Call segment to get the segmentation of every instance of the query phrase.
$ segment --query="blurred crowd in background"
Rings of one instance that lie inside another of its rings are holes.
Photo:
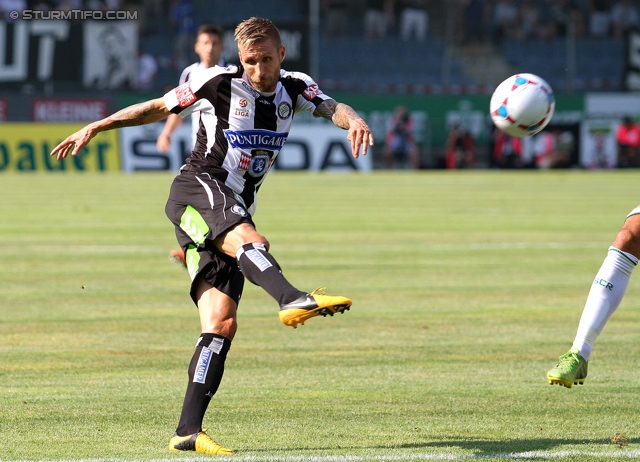
[[[351,35],[349,29],[353,13],[361,13],[357,18],[362,21],[366,36],[379,38],[395,34],[407,39],[413,36],[418,39],[424,38],[429,32],[430,17],[435,10],[441,10],[446,7],[446,3],[455,4],[464,11],[462,28],[459,32],[464,39],[499,39],[506,37],[521,39],[531,37],[547,38],[566,34],[570,17],[575,20],[577,34],[598,37],[613,36],[622,37],[626,29],[639,24],[638,2],[630,0],[451,0],[447,2],[443,0],[319,0],[326,36]],[[135,10],[141,13],[141,20],[160,20],[173,26],[173,32],[177,34],[182,27],[194,34],[198,21],[195,12],[199,3],[194,0],[0,0],[0,19],[8,19],[10,11],[33,10],[47,11],[92,10]],[[216,8],[225,2],[233,4],[233,0],[214,0],[207,3],[215,17]],[[308,11],[308,1],[302,1],[295,9],[303,12]],[[155,31],[150,29],[142,32],[151,33]]]
[[[317,5],[320,61],[325,63],[316,77],[348,80],[349,76],[363,85],[373,76],[375,67],[386,85],[393,85],[406,76],[410,82],[435,80],[451,83],[477,84],[483,75],[468,67],[456,74],[455,59],[460,59],[463,65],[479,61],[485,72],[495,71],[487,79],[490,84],[510,69],[497,69],[496,63],[487,61],[493,55],[502,55],[502,59],[516,68],[523,66],[521,57],[538,58],[541,73],[547,72],[553,86],[566,90],[562,85],[567,65],[564,46],[556,46],[568,37],[594,52],[592,57],[578,50],[577,55],[603,80],[622,70],[624,62],[602,63],[600,57],[622,55],[626,34],[640,26],[640,3],[636,0],[276,0],[260,3],[244,0],[0,0],[0,21],[12,22],[11,12],[29,10],[46,12],[79,10],[136,12],[139,35],[138,80],[135,90],[141,92],[157,92],[177,84],[177,78],[184,67],[198,60],[194,50],[197,28],[204,23],[218,24],[231,32],[236,23],[249,16],[267,16],[278,25],[296,23],[311,26],[312,13]],[[488,146],[478,147],[473,131],[463,124],[450,122],[444,149],[444,168],[475,168],[481,159],[492,168],[558,168],[571,166],[578,135],[574,132],[560,128],[545,130],[527,150],[534,154],[523,158],[523,141],[495,130],[488,138]],[[384,141],[380,157],[385,168],[421,168],[421,138],[415,134],[417,124],[404,106],[398,106],[386,122]],[[616,134],[619,167],[640,167],[640,127],[628,116]],[[513,45],[524,43],[554,43],[552,47],[524,53]],[[560,53],[557,67],[561,73],[555,82],[551,67],[555,58],[548,56],[549,50]],[[611,87],[601,86],[600,90],[621,89],[617,81]],[[162,80],[157,77],[162,70],[173,72]],[[392,67],[399,67],[400,73],[383,73]],[[595,48],[598,43],[605,43],[600,56]],[[234,61],[234,55],[226,55],[226,61]],[[509,53],[515,54],[515,59],[509,63]],[[425,62],[435,56],[434,64]],[[451,48],[460,53],[450,55]]]
[[[405,40],[423,40],[430,34],[442,35],[446,33],[439,19],[446,10],[453,7],[460,12],[455,19],[455,39],[461,43],[491,40],[498,44],[505,39],[523,40],[533,38],[548,39],[565,36],[573,27],[576,37],[611,37],[622,38],[627,30],[640,25],[640,8],[636,0],[327,0],[318,0],[324,38],[360,35],[370,39],[392,37],[400,37]],[[0,0],[0,19],[9,20],[10,11],[32,10],[47,11],[91,10],[116,11],[130,10],[138,12],[142,35],[172,33],[177,41],[185,40],[185,36],[193,36],[199,24],[206,21],[225,25],[230,19],[225,11],[235,2],[231,0],[118,0]],[[275,22],[282,13],[278,8],[288,4],[293,14],[309,15],[309,0],[293,0],[288,2],[276,2],[273,15]],[[245,9],[246,15],[252,15],[251,9]]]

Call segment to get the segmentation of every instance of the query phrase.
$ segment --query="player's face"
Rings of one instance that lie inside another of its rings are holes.
[[[194,48],[196,53],[200,58],[201,62],[208,68],[214,66],[219,62],[223,47],[221,39],[217,34],[202,33],[198,37]]]
[[[285,49],[283,45],[278,46],[273,40],[269,39],[239,47],[239,58],[244,68],[250,84],[256,89],[261,92],[271,92],[275,91],[280,75],[280,66],[285,56]]]

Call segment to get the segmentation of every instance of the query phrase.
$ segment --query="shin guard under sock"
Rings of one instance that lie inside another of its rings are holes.
[[[283,275],[279,265],[263,244],[255,243],[243,245],[237,252],[236,257],[240,269],[246,278],[252,283],[261,287],[281,305],[288,303],[305,295],[305,293],[297,289],[289,283]]]
[[[226,356],[231,344],[230,340],[219,335],[211,333],[202,333],[199,339],[189,367],[189,380],[180,419],[176,433],[180,436],[187,436],[201,431],[203,418],[211,399],[218,389],[223,375]]]

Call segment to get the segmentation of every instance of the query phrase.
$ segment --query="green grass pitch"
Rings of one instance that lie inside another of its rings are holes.
[[[296,286],[310,291],[319,286],[354,299],[351,312],[331,318],[315,318],[295,330],[279,323],[276,303],[262,290],[247,283],[239,314],[239,330],[228,357],[225,376],[204,420],[214,440],[237,451],[230,460],[270,461],[529,460],[602,460],[638,458],[640,359],[640,281],[633,275],[626,297],[595,346],[585,386],[570,389],[547,385],[545,373],[570,346],[592,280],[626,214],[640,202],[640,175],[634,171],[503,172],[429,172],[318,174],[276,172],[264,183],[255,220],[287,277]],[[186,369],[200,330],[196,311],[189,298],[187,272],[167,259],[176,239],[163,210],[172,174],[123,175],[2,175],[0,185],[0,461],[33,460],[209,460],[213,457],[168,453],[166,446],[178,420],[186,383]],[[617,433],[631,440],[629,445],[611,442]]]

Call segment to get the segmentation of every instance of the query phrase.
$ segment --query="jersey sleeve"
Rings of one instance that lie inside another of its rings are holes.
[[[307,86],[298,99],[299,101],[298,106],[300,106],[301,110],[306,110],[309,112],[313,112],[323,101],[332,99],[331,97],[323,93],[315,82],[310,81]]]
[[[166,107],[173,113],[177,114],[184,118],[194,112],[210,110],[214,107],[217,94],[216,87],[216,77],[221,73],[215,68],[211,68],[206,71],[191,76],[191,78],[165,94],[163,97]]]
[[[179,82],[179,85],[183,84],[189,80],[193,71],[195,66],[192,64],[184,69],[181,74]]]
[[[332,99],[331,97],[323,93],[317,84],[309,75],[299,72],[291,72],[283,71],[282,75],[285,79],[289,78],[293,82],[295,82],[294,86],[298,95],[296,99],[295,112],[313,112],[319,104],[326,100]]]

